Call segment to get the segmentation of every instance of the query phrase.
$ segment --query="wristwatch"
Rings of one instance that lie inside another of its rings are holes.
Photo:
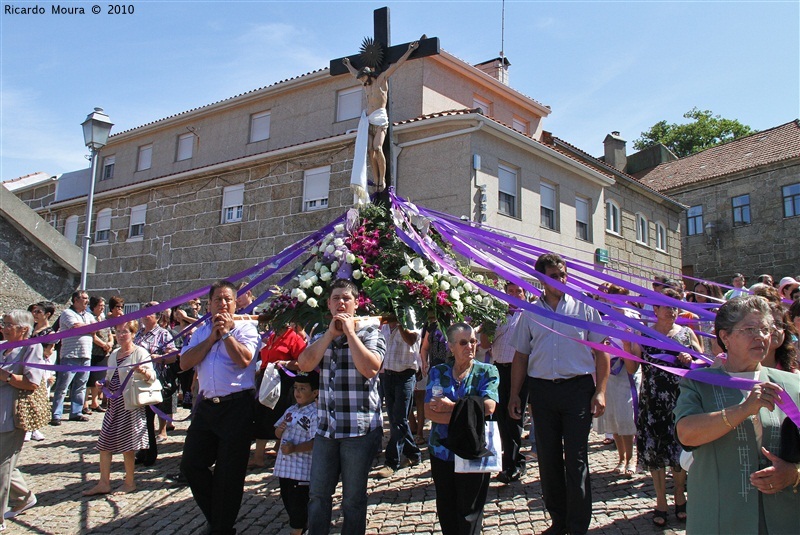
[[[230,337],[232,333],[228,332],[223,335],[222,335],[220,339],[223,341]]]

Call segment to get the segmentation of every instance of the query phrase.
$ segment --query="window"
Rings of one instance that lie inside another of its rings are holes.
[[[107,180],[113,178],[115,165],[115,156],[111,155],[104,158],[103,163],[103,168],[101,176],[101,180]]]
[[[636,216],[636,241],[640,243],[645,245],[649,245],[649,223],[647,219],[643,214],[637,213]]]
[[[97,216],[95,242],[108,242],[110,232],[112,211],[109,207],[98,212]]]
[[[191,159],[193,155],[193,148],[195,136],[191,133],[189,133],[178,136],[176,156],[176,161],[181,161]]]
[[[589,199],[577,198],[575,200],[576,216],[576,238],[586,241],[591,241],[590,230],[590,218]]]
[[[733,224],[734,226],[738,226],[750,224],[751,220],[750,215],[750,204],[749,195],[742,195],[732,198]]]
[[[697,205],[689,208],[687,212],[687,236],[703,234],[703,209],[702,205]]]
[[[529,134],[529,123],[523,120],[513,116],[512,121],[512,128],[515,130],[524,134]]]
[[[362,111],[363,89],[362,87],[348,89],[337,91],[337,111],[336,120],[337,122],[359,117]]]
[[[667,238],[666,227],[659,221],[655,223],[656,241],[656,249],[665,252],[667,251]]]
[[[65,238],[71,243],[74,244],[76,243],[78,223],[78,215],[72,215],[67,218],[65,222],[64,233]]]
[[[222,215],[221,223],[227,223],[238,222],[242,220],[243,214],[243,200],[244,184],[229,186],[224,188],[223,192]]]
[[[270,134],[271,112],[262,112],[251,115],[250,126],[250,143],[265,140],[269,138]]]
[[[517,200],[518,185],[517,178],[517,171],[513,168],[501,164],[498,168],[499,212],[512,217],[518,217]]]
[[[133,312],[140,310],[140,305],[137,303],[127,303],[123,305],[123,314],[127,315]]]
[[[140,171],[150,169],[152,161],[152,154],[153,144],[143,146],[139,147],[138,151],[137,166],[137,171]]]
[[[491,102],[477,95],[473,97],[473,108],[480,108],[484,115],[491,116]]]
[[[606,231],[611,232],[616,234],[620,234],[621,228],[621,212],[619,207],[613,200],[606,200]]]
[[[129,239],[143,239],[147,205],[146,204],[132,207],[131,211],[130,222]]]
[[[330,177],[330,166],[326,166],[318,168],[306,170],[304,174],[304,188],[303,207],[304,211],[318,210],[328,206],[329,185]]]
[[[557,205],[556,196],[556,190],[554,186],[542,182],[540,186],[541,222],[541,226],[554,230],[557,230],[557,213],[556,209]]]
[[[800,183],[782,187],[784,208],[784,217],[791,217],[800,215]]]

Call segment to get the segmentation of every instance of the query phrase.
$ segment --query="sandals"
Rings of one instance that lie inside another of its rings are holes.
[[[675,507],[675,515],[679,522],[686,522],[687,518],[686,509],[686,502],[680,505],[676,504]]]
[[[632,478],[634,477],[636,473],[635,464],[631,462],[628,462],[625,467],[624,474],[627,478]]]
[[[667,511],[660,511],[654,508],[653,512],[652,523],[657,527],[664,528],[667,524]]]
[[[615,442],[613,439],[609,438],[604,438],[602,442],[603,445],[609,445],[615,443]]]
[[[620,461],[613,470],[613,473],[618,474],[623,474],[625,470],[625,463],[624,461]]]

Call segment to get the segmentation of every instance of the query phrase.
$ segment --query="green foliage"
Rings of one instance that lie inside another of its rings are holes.
[[[641,150],[659,143],[664,145],[680,158],[685,157],[730,140],[745,136],[757,132],[735,119],[725,119],[718,115],[713,115],[710,110],[702,111],[695,107],[682,116],[693,121],[685,124],[669,124],[664,120],[658,122],[647,131],[641,133],[641,137],[634,141],[633,145],[636,150]]]

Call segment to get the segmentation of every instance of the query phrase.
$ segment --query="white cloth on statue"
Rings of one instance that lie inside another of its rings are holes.
[[[369,124],[375,126],[384,127],[388,126],[389,122],[388,114],[386,108],[379,108],[369,114],[368,118]]]
[[[367,147],[369,139],[369,121],[365,111],[362,111],[358,126],[355,146],[350,185],[356,197],[356,204],[365,204],[369,203],[369,195],[367,189]]]

